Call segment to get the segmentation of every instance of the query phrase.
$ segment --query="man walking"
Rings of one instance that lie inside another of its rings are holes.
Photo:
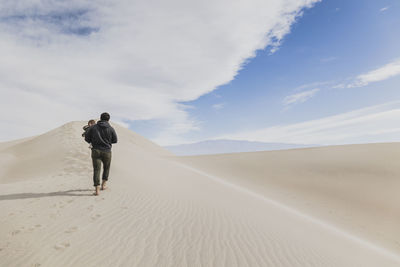
[[[112,144],[117,143],[117,136],[115,131],[113,127],[111,127],[108,121],[110,120],[110,115],[107,113],[102,113],[99,121],[88,129],[85,135],[85,141],[92,144],[92,150],[91,154],[93,166],[93,180],[95,188],[95,192],[94,195],[99,195],[100,185],[100,178],[101,164],[103,164],[103,171],[101,189],[102,190],[106,189],[106,182],[107,184],[110,169],[111,159],[111,152]]]

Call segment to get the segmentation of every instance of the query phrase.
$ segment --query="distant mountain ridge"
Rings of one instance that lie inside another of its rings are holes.
[[[230,153],[247,152],[260,151],[281,150],[299,148],[313,147],[320,146],[315,144],[309,145],[301,144],[279,143],[273,143],[257,142],[241,140],[218,139],[216,140],[207,140],[194,143],[177,145],[171,146],[163,146],[168,150],[178,156],[198,155],[215,154]]]

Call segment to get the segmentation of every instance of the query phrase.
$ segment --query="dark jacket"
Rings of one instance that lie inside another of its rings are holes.
[[[117,143],[117,136],[115,131],[113,127],[111,127],[109,123],[106,121],[100,121],[102,120],[98,121],[96,125],[94,125],[88,129],[85,135],[85,141],[92,144],[92,149],[98,149],[104,151],[111,151],[111,148],[113,143]]]
[[[91,126],[87,125],[83,126],[84,133],[83,131],[82,136],[82,137],[86,137],[85,136],[88,130]]]

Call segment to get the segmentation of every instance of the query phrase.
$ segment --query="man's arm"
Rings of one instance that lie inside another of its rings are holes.
[[[115,142],[116,144],[118,140],[117,135],[113,127],[112,129],[112,138],[111,142],[114,144]]]

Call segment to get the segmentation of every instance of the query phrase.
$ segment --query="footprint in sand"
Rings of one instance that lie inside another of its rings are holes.
[[[64,204],[66,203],[62,202],[58,202],[59,209],[65,208],[64,207],[65,205]]]
[[[78,227],[72,227],[68,229],[64,232],[67,233],[72,233],[77,231],[78,229]]]
[[[65,242],[64,242],[60,244],[56,244],[54,247],[54,249],[61,251],[62,251],[71,245],[69,244],[71,243]]]
[[[28,232],[32,232],[36,229],[42,226],[40,224],[36,224],[38,225],[33,226],[29,228],[28,227]]]
[[[0,252],[5,251],[7,251],[5,250],[9,247],[10,243],[11,242],[7,242],[5,245],[4,242],[1,248],[0,246]]]
[[[100,214],[96,214],[96,215],[91,216],[91,220],[94,221],[95,221],[101,217],[101,215]]]
[[[12,232],[11,235],[14,236],[20,233],[22,231],[18,230],[16,230]]]
[[[105,200],[104,196],[103,198],[96,198],[96,200],[94,201],[98,202],[104,200]]]

